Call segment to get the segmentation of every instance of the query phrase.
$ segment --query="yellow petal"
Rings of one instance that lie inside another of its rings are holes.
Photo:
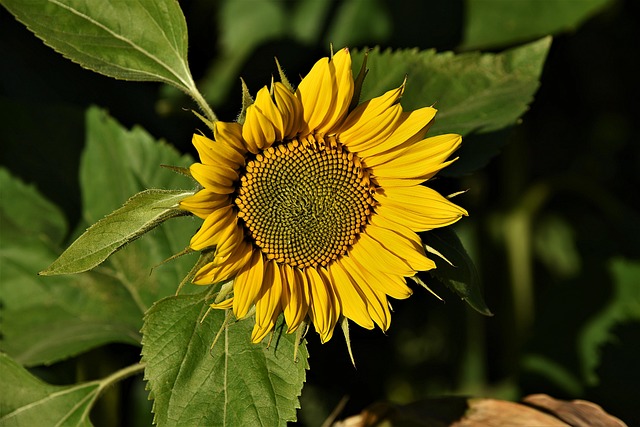
[[[281,302],[284,315],[288,328],[287,333],[291,333],[297,329],[306,316],[308,311],[308,293],[305,289],[307,285],[306,280],[299,272],[296,275],[296,270],[287,264],[281,264],[281,275],[283,282],[283,286],[281,298]]]
[[[215,309],[227,309],[232,307],[233,306],[234,298],[232,297],[228,299],[220,302],[221,303],[213,303],[209,306]]]
[[[235,122],[226,122],[218,121],[214,123],[214,137],[216,141],[224,143],[235,150],[243,156],[247,154],[247,149],[246,144],[242,137],[242,125]]]
[[[282,283],[279,266],[273,261],[267,261],[265,264],[265,276],[263,281],[262,288],[256,299],[256,324],[264,328],[272,328],[280,312],[280,301],[282,290]]]
[[[241,240],[240,244],[229,254],[224,257],[216,257],[213,262],[209,263],[204,266],[197,272],[193,281],[194,284],[205,285],[222,282],[230,279],[236,275],[240,269],[248,263],[252,254],[252,247],[250,243]]]
[[[366,269],[404,276],[413,276],[416,271],[410,268],[408,264],[404,262],[400,254],[392,252],[383,246],[381,246],[379,242],[368,235],[369,224],[366,231],[360,234],[358,241],[352,247],[349,251],[349,256],[358,261],[358,263]]]
[[[398,121],[402,118],[402,109],[400,105],[396,103],[399,99],[404,89],[404,84],[400,88],[389,91],[379,97],[374,98],[361,104],[352,111],[341,126],[335,131],[340,141],[344,144],[352,151],[356,152],[362,149],[368,148],[369,145],[375,145],[389,136],[394,131]],[[370,138],[375,138],[375,143],[371,143]],[[383,134],[376,134],[376,131]]]
[[[225,194],[219,194],[209,189],[202,189],[195,194],[180,201],[180,208],[186,210],[203,219],[205,219],[208,215],[224,206],[230,205],[231,201],[229,195]]]
[[[393,244],[385,242],[395,242],[395,236],[387,234],[391,233],[399,235],[401,241],[394,244],[401,244],[406,248],[398,250],[402,252],[404,261],[413,269],[417,271],[425,271],[435,268],[435,263],[430,259],[426,255],[423,243],[418,235],[406,226],[394,222],[382,215],[377,214],[370,217],[370,223],[367,227],[367,231],[369,235],[388,248]]]
[[[264,274],[264,266],[262,253],[258,250],[254,250],[250,260],[238,273],[234,281],[234,297],[233,312],[237,319],[241,319],[245,317],[250,307],[254,304],[256,297],[262,286]]]
[[[269,147],[277,140],[281,140],[283,127],[282,116],[271,99],[270,95],[265,85],[258,93],[255,103],[247,108],[245,121],[242,130],[242,136],[248,148],[252,153],[257,154],[262,150]]]
[[[461,142],[461,138],[459,135],[449,134],[426,139],[405,150],[401,155],[388,161],[373,167],[373,174],[380,184],[389,185],[389,179],[398,179],[412,185],[416,185],[429,179],[446,166],[452,162],[444,162],[459,146]]]
[[[381,114],[375,117],[365,116],[357,125],[350,129],[339,134],[339,140],[348,147],[350,151],[359,153],[365,150],[375,148],[386,140],[396,129],[403,113],[402,108],[399,103],[391,106]]]
[[[393,221],[406,226],[415,232],[428,230],[449,225],[457,221],[463,216],[467,215],[467,211],[456,205],[430,188],[418,185],[409,187],[384,187],[384,193],[375,194],[381,205],[375,208],[378,215],[384,216]]]
[[[304,127],[303,120],[303,109],[299,99],[282,83],[276,82],[274,85],[274,94],[275,102],[282,116],[284,126],[283,139],[287,139],[292,138],[298,134]]]
[[[329,340],[332,336],[335,325],[338,319],[339,309],[334,295],[324,276],[315,268],[307,268],[305,271],[309,285],[309,289],[311,293],[310,304],[310,311],[312,320],[316,329],[320,336],[323,343]]]
[[[396,256],[409,266],[412,271],[410,274],[402,274],[405,276],[412,276],[418,271],[426,271],[435,268],[435,264],[431,259],[427,258],[422,244],[408,239],[394,230],[403,227],[398,225],[392,229],[380,227],[372,223],[367,226],[366,232],[373,240],[379,244],[381,248],[377,250],[381,253],[390,253]],[[382,215],[375,215],[376,219]]]
[[[403,276],[412,276],[416,273],[410,269],[407,264],[402,262],[402,260],[395,258],[386,250],[369,237],[365,237],[364,241],[369,243],[362,243],[364,234],[362,234],[359,240],[349,252],[349,256],[361,275],[371,287],[396,299],[404,299],[409,297],[412,293],[411,289],[406,285]],[[390,265],[379,264],[386,261],[391,261],[393,266],[400,266],[396,269]],[[406,274],[396,272],[401,269],[408,274]],[[380,251],[377,253],[373,252],[376,248]],[[381,255],[384,253],[389,255]]]
[[[316,130],[322,134],[330,132],[339,125],[346,116],[353,97],[354,86],[351,57],[348,49],[344,48],[334,54],[329,64],[330,71],[335,77],[336,93],[332,108],[324,121],[323,125]]]
[[[429,107],[425,107],[411,112],[403,112],[400,118],[396,124],[396,127],[388,138],[376,145],[366,149],[358,151],[358,155],[366,159],[367,167],[375,166],[398,156],[414,143],[423,139],[424,135],[431,124],[437,111],[433,108]]]
[[[368,313],[365,301],[364,296],[348,274],[344,270],[341,264],[337,262],[333,262],[328,267],[328,272],[341,308],[343,315],[352,320],[360,326],[367,329],[373,329],[374,325],[370,315]]]
[[[218,240],[227,227],[235,220],[235,214],[234,214],[231,206],[229,205],[214,211],[207,217],[198,231],[192,238],[190,242],[190,247],[195,250],[200,250],[214,246],[218,243]]]
[[[260,326],[258,323],[255,323],[252,331],[251,338],[252,343],[257,344],[261,342],[268,334],[273,328],[265,327]]]
[[[367,306],[367,310],[373,321],[385,332],[389,327],[391,318],[387,301],[386,294],[370,287],[362,273],[361,267],[356,264],[346,255],[335,262],[341,263],[344,270],[352,277],[352,281],[359,289],[362,293]]]
[[[231,221],[224,231],[222,231],[216,245],[215,258],[222,258],[230,255],[244,239],[244,231],[241,225],[236,221]]]
[[[296,95],[302,104],[304,121],[307,125],[306,133],[324,133],[335,125],[347,111],[353,94],[353,83],[350,54],[346,48],[334,55],[333,59],[323,58],[318,61],[297,88]]]
[[[225,166],[219,165],[204,165],[200,163],[195,163],[190,166],[190,171],[194,179],[196,179],[202,186],[220,194],[231,194],[235,189],[234,183],[238,178],[237,172]]]
[[[219,141],[214,141],[202,135],[194,134],[192,138],[192,143],[198,152],[201,162],[206,165],[222,165],[234,170],[239,169],[244,163],[244,156],[234,148],[232,147],[223,139]]]

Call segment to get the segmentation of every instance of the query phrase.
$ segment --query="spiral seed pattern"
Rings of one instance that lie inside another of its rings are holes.
[[[300,268],[324,266],[347,252],[367,223],[374,206],[374,189],[369,180],[368,172],[364,170],[357,156],[351,153],[332,137],[315,140],[312,136],[302,140],[295,139],[269,148],[247,163],[235,202],[248,234],[268,258]]]

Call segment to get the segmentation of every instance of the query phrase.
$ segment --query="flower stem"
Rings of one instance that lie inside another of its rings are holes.
[[[100,389],[101,391],[111,385],[129,377],[135,375],[144,371],[146,365],[143,363],[136,363],[138,364],[131,365],[119,370],[108,376],[99,381],[100,383]]]

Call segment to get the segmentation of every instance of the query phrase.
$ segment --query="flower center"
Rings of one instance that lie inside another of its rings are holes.
[[[288,141],[269,148],[247,163],[235,203],[239,209],[238,216],[243,219],[247,232],[268,258],[297,267],[324,266],[347,252],[365,226],[375,203],[372,196],[374,188],[370,183],[367,171],[363,169],[357,156],[351,153],[332,137],[315,141],[312,135],[305,139]]]

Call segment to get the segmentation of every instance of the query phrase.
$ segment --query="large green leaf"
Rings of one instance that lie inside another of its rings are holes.
[[[465,0],[465,23],[462,47],[466,49],[493,48],[524,42],[547,35],[575,29],[585,20],[609,4],[612,0],[565,0],[547,1],[541,4],[540,0]]]
[[[539,85],[539,79],[551,40],[547,38],[533,43],[497,54],[466,53],[457,55],[450,52],[440,53],[433,51],[403,50],[395,51],[374,49],[368,56],[368,72],[360,99],[366,100],[380,95],[386,91],[398,86],[407,78],[406,89],[401,102],[405,110],[412,110],[433,104],[439,111],[428,136],[446,133],[457,133],[462,135],[475,134],[463,140],[462,147],[456,154],[460,159],[443,171],[443,175],[456,176],[467,174],[483,166],[497,154],[506,141],[506,135],[494,132],[514,125],[528,108]],[[363,57],[362,51],[353,55],[354,70],[359,68]]]
[[[276,337],[267,349],[264,344],[252,344],[250,338],[253,321],[249,319],[223,326],[225,315],[222,310],[214,310],[202,320],[209,306],[205,302],[205,294],[170,297],[155,304],[146,315],[143,330],[143,360],[146,364],[145,376],[149,383],[150,395],[154,400],[155,422],[159,425],[264,425],[268,426],[285,425],[287,420],[295,420],[299,397],[304,382],[307,365],[307,352],[303,343],[298,352],[299,361],[294,361],[295,334]],[[210,347],[222,327],[221,335],[213,348]]]
[[[57,255],[66,231],[66,223],[59,210],[39,195],[36,190],[11,177],[6,170],[0,168],[0,184],[3,196],[0,200],[0,232],[2,236],[0,251],[2,314],[2,337],[0,349],[26,366],[53,362],[107,342],[122,342],[135,344],[140,342],[141,313],[125,288],[114,278],[108,274],[96,273],[45,279],[36,275],[37,271],[47,266]]]
[[[127,201],[123,207],[115,211],[93,225],[66,249],[64,253],[46,269],[41,272],[42,275],[72,274],[86,271],[95,267],[101,263],[112,254],[170,218],[185,214],[175,207],[180,201],[194,192],[175,190],[156,190],[146,190],[137,194]]]
[[[97,381],[69,386],[55,386],[47,384],[36,378],[6,355],[0,352],[0,372],[2,372],[2,389],[0,393],[0,425],[31,426],[92,426],[89,417],[89,410],[97,397],[100,389],[100,382]]]
[[[163,164],[186,167],[194,161],[188,156],[181,156],[176,149],[162,141],[156,141],[143,129],[135,127],[130,131],[124,128],[105,112],[97,108],[91,108],[87,114],[87,147],[83,153],[80,171],[80,178],[84,210],[83,216],[87,224],[94,223],[119,207],[133,195],[148,188],[158,188],[179,190],[193,186],[193,181],[182,175],[174,173],[159,166]],[[158,268],[150,276],[149,271],[165,259],[187,247],[190,238],[201,224],[189,218],[177,218],[166,222],[160,227],[109,258],[107,266],[113,269],[135,298],[143,313],[157,300],[174,293],[177,286],[195,262],[194,256],[182,257]]]
[[[177,150],[162,140],[157,141],[141,127],[135,126],[130,131],[123,127],[104,110],[92,106],[86,113],[86,146],[81,158],[80,174],[83,208],[83,217],[89,226],[121,206],[133,195],[149,188],[155,188],[179,190],[193,186],[192,182],[181,175],[170,172],[160,165],[169,165],[187,167],[193,162],[191,156],[181,156]]]
[[[185,248],[198,223],[185,218],[174,219],[130,244],[122,251],[112,256],[94,271],[70,276],[39,277],[36,273],[52,263],[60,254],[66,232],[65,221],[58,209],[40,196],[37,191],[10,177],[6,171],[1,171],[0,178],[3,196],[0,200],[1,235],[0,266],[2,277],[0,283],[3,308],[1,349],[24,365],[30,366],[57,361],[109,342],[121,342],[140,345],[142,314],[156,301],[174,292],[195,261],[194,256],[186,256],[154,269],[162,261]],[[91,109],[87,117],[88,146],[84,154],[82,168],[84,176],[82,181],[85,203],[84,218],[99,219],[105,214],[120,207],[123,201],[146,187],[180,188],[190,184],[188,179],[160,167],[161,163],[185,166],[192,161],[187,157],[182,157],[168,145],[156,142],[142,130],[127,131],[99,109]]]
[[[473,132],[489,132],[513,125],[525,111],[539,85],[539,78],[551,41],[549,37],[536,42],[497,54],[467,53],[456,55],[451,52],[437,53],[433,50],[419,51],[415,49],[394,51],[375,48],[369,53],[367,66],[369,70],[361,95],[362,100],[370,99],[400,85],[407,76],[406,89],[402,99],[403,107],[408,110],[434,105],[439,111],[429,134],[456,133],[463,135]],[[363,57],[363,52],[355,52],[353,56],[354,70],[359,70]]]
[[[128,80],[157,81],[172,84],[189,93],[194,92],[195,87],[187,62],[187,49],[188,45],[186,22],[177,1],[173,0],[159,0],[155,1],[141,0],[114,1],[60,0],[0,0],[7,9],[48,45],[68,58],[84,67],[111,77]]]

